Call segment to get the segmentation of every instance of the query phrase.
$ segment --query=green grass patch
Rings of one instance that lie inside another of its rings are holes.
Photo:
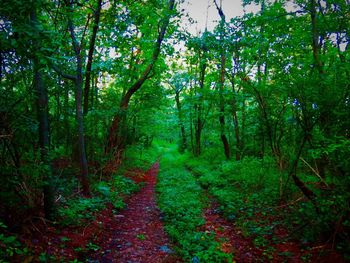
[[[232,256],[224,253],[220,250],[220,244],[214,240],[214,236],[199,230],[200,226],[204,225],[203,210],[207,201],[199,184],[194,176],[185,168],[184,164],[188,159],[188,155],[182,155],[178,154],[176,145],[162,148],[163,153],[161,160],[157,189],[159,206],[162,212],[165,225],[165,229],[171,239],[177,246],[176,250],[187,262],[228,262]]]

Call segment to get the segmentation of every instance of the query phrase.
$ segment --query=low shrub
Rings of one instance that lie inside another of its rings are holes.
[[[65,202],[65,204],[58,209],[58,213],[61,218],[60,223],[63,225],[68,226],[68,225],[72,226],[81,224],[83,220],[90,220],[94,219],[94,215],[99,211],[105,208],[105,200],[100,197],[84,198],[80,197],[79,198],[71,199]]]
[[[61,223],[64,225],[76,225],[80,224],[82,220],[92,220],[95,214],[100,210],[104,209],[107,203],[112,203],[115,209],[119,210],[125,208],[124,198],[129,195],[135,192],[139,189],[138,185],[130,179],[116,174],[110,182],[102,181],[93,184],[92,189],[96,196],[89,198],[84,198],[80,197],[64,202],[63,206],[60,207],[58,211],[60,216],[62,219]]]

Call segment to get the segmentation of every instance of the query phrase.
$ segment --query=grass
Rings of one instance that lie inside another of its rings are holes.
[[[200,158],[188,161],[186,165],[190,171],[198,177],[198,181],[204,189],[208,189],[209,193],[217,199],[220,204],[223,211],[230,219],[235,218],[244,212],[245,215],[252,216],[257,212],[270,212],[268,207],[275,206],[280,197],[279,187],[281,175],[274,167],[273,160],[268,159],[262,160],[251,158],[247,158],[240,161],[223,161],[220,163],[213,164],[204,158]]]
[[[227,262],[232,256],[221,252],[219,243],[215,241],[213,235],[200,231],[199,228],[204,224],[203,211],[207,201],[199,184],[193,174],[186,169],[185,166],[188,156],[177,154],[177,145],[172,145],[161,149],[164,153],[161,159],[157,189],[158,197],[158,203],[162,213],[165,224],[165,229],[171,239],[177,246],[176,250],[186,261],[193,262]]]

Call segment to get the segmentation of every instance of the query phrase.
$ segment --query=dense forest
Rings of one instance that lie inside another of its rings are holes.
[[[259,10],[231,18],[221,0],[210,0],[203,4],[213,7],[218,17],[213,30],[207,28],[197,33],[190,32],[182,22],[195,23],[186,10],[184,0],[1,0],[0,12],[0,262],[291,262],[350,262],[350,1],[346,0],[242,0],[242,6],[254,6]]]

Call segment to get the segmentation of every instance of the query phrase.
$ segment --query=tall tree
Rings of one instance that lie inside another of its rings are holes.
[[[180,95],[184,88],[183,84],[187,83],[183,77],[182,75],[178,74],[174,76],[173,83],[170,83],[175,93],[175,101],[178,115],[178,119],[180,130],[180,145],[179,150],[181,153],[184,152],[187,147],[187,140],[185,128],[184,119],[184,115],[181,102],[180,99]]]
[[[40,62],[42,54],[38,53],[42,45],[40,38],[33,38],[33,46],[35,51],[33,59],[33,84],[36,97],[36,102],[37,116],[39,124],[39,130],[38,128],[39,138],[40,156],[43,167],[42,172],[43,183],[44,205],[45,217],[48,219],[53,219],[55,212],[54,188],[52,174],[51,162],[49,157],[50,139],[49,123],[48,112],[49,108],[48,103],[48,92],[43,78],[44,66]],[[30,13],[33,32],[35,32],[38,36],[37,24],[36,5]]]
[[[86,67],[85,76],[84,97],[83,111],[85,115],[86,115],[89,109],[88,104],[89,106],[89,96],[91,85],[91,77],[92,69],[93,57],[95,49],[95,45],[97,34],[99,28],[100,18],[102,6],[102,0],[97,0],[97,5],[95,10],[94,11],[94,17],[92,33],[91,37],[90,37],[88,54]]]
[[[82,53],[84,34],[80,43],[79,42],[76,35],[75,28],[71,15],[74,13],[73,4],[70,0],[65,0],[65,6],[68,12],[67,15],[67,25],[70,36],[72,43],[72,50],[75,56],[75,74],[71,75],[64,72],[55,65],[53,64],[51,65],[57,73],[61,75],[61,76],[74,82],[75,90],[75,96],[76,118],[78,129],[78,144],[79,152],[80,174],[80,178],[83,190],[83,194],[86,196],[90,195],[90,190],[88,178],[88,165],[86,155],[85,138],[84,131],[84,127],[83,104],[82,106],[83,98],[83,57]]]
[[[216,0],[214,2],[221,20],[219,26],[219,36],[221,44],[220,47],[220,67],[219,82],[218,80],[219,86],[219,114],[220,132],[220,136],[223,144],[224,150],[225,155],[227,159],[230,159],[231,155],[229,143],[227,137],[225,133],[225,104],[223,92],[224,92],[225,78],[226,55],[225,44],[225,16],[223,12],[221,2],[219,7]]]
[[[79,44],[75,32],[75,28],[72,19],[68,15],[68,29],[71,37],[72,43],[72,47],[75,55],[76,61],[76,74],[74,78],[75,88],[76,117],[78,126],[78,137],[79,153],[81,173],[80,173],[83,190],[84,195],[89,195],[90,193],[88,178],[88,166],[87,162],[85,146],[84,129],[84,120],[82,104],[83,94],[83,68],[82,47],[82,43]],[[71,4],[69,0],[66,2],[68,9],[71,14],[74,12]]]
[[[152,55],[150,60],[138,79],[134,83],[131,87],[127,89],[125,93],[122,97],[120,102],[118,112],[113,118],[111,125],[109,129],[107,145],[106,150],[107,153],[113,153],[115,161],[119,159],[125,147],[125,134],[122,134],[123,130],[123,125],[125,125],[126,116],[129,105],[130,100],[135,93],[140,89],[146,80],[152,77],[151,73],[154,66],[160,53],[162,43],[164,39],[171,16],[172,16],[175,4],[175,0],[169,0],[167,9],[163,17],[160,22],[160,26],[158,35],[153,50]]]

